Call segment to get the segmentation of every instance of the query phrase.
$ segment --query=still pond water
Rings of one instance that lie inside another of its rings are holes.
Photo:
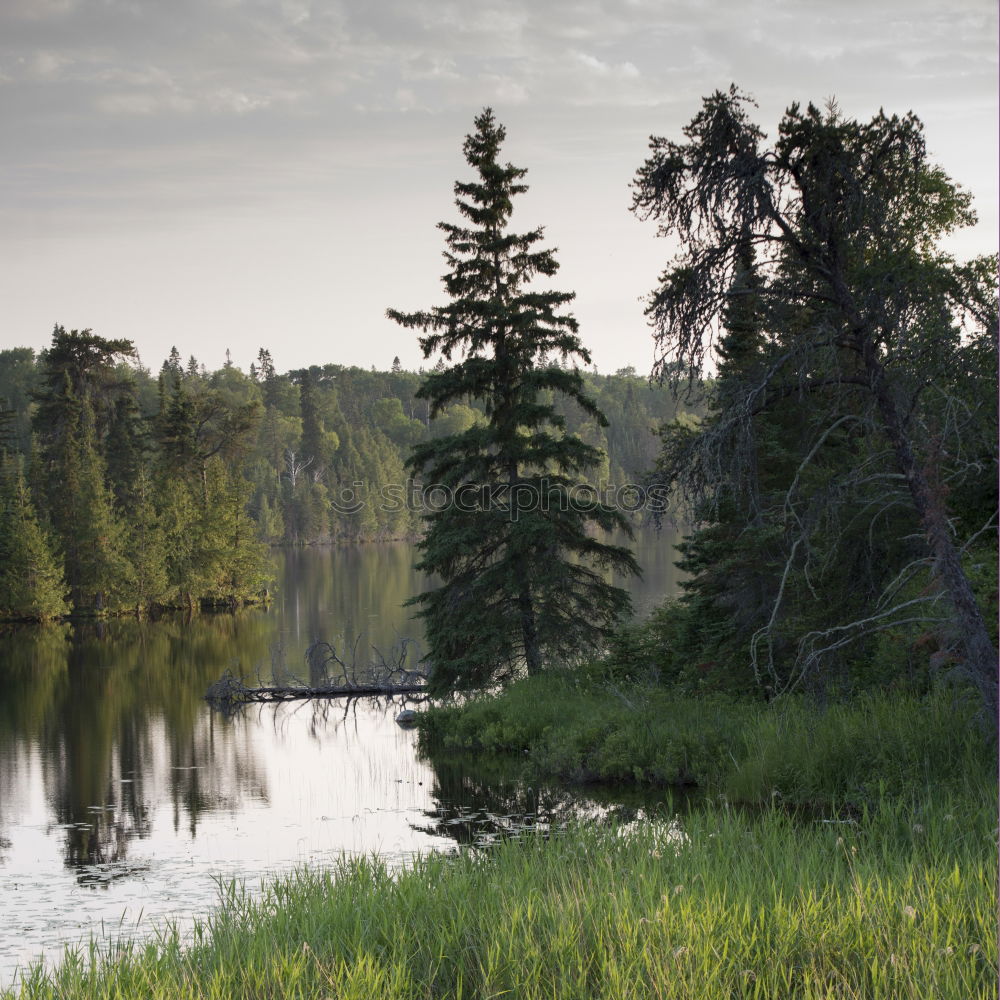
[[[414,732],[401,730],[392,720],[406,701],[302,702],[254,707],[231,719],[212,712],[202,698],[208,686],[227,669],[252,681],[303,675],[304,651],[316,640],[357,647],[359,663],[373,646],[386,653],[403,637],[420,637],[402,602],[426,584],[412,568],[412,546],[396,543],[352,548],[316,548],[275,553],[276,597],[267,609],[146,623],[119,620],[102,626],[21,628],[0,634],[0,987],[11,984],[20,968],[39,957],[58,958],[65,943],[150,933],[168,917],[182,925],[217,902],[219,879],[241,878],[252,889],[270,875],[307,863],[323,865],[345,854],[379,853],[392,862],[495,835],[511,824],[549,823],[575,815],[600,815],[638,805],[624,793],[531,788],[417,758]],[[644,532],[636,538],[644,578],[629,585],[640,616],[677,588],[670,536]]]

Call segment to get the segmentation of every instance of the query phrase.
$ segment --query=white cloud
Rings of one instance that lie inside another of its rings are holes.
[[[610,73],[611,67],[607,64],[589,54],[577,52],[575,57],[583,66],[601,75],[606,75]]]
[[[627,61],[614,65],[603,61],[587,53],[581,52],[576,52],[573,57],[584,67],[600,76],[607,77],[616,77],[622,79],[637,79],[640,75],[638,68],[632,62]]]

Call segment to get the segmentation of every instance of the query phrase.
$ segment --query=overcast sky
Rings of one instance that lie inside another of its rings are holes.
[[[981,224],[954,243],[961,256],[995,251],[997,243],[997,8],[995,0],[576,0],[1,0],[0,25],[0,347],[48,345],[54,323],[134,340],[146,365],[156,370],[172,346],[215,369],[229,350],[245,370],[261,346],[269,347],[279,370],[326,362],[387,368],[396,354],[412,369],[422,362],[414,335],[383,318],[387,306],[413,310],[443,302],[440,219],[454,220],[452,183],[469,174],[460,147],[476,113],[489,103],[508,130],[505,157],[529,170],[530,193],[519,200],[512,220],[517,231],[543,224],[562,265],[555,286],[578,293],[574,311],[600,370],[649,369],[653,350],[640,303],[668,258],[668,248],[628,212],[630,179],[644,158],[650,133],[678,137],[704,95],[735,82],[759,100],[759,121],[770,134],[788,103],[835,98],[849,117],[913,110],[924,120],[931,156],[974,194]]]

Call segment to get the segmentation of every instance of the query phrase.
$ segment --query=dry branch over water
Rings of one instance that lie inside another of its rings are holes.
[[[230,715],[245,704],[328,698],[418,694],[426,690],[427,674],[419,669],[411,669],[406,666],[412,644],[408,639],[396,644],[387,656],[374,646],[375,660],[359,667],[357,656],[357,639],[351,650],[350,665],[338,654],[334,645],[327,642],[316,642],[305,652],[310,680],[291,677],[288,683],[250,686],[229,670],[208,688],[204,698],[214,708]]]

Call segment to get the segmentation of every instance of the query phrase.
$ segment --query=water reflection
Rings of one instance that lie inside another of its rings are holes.
[[[425,813],[426,821],[420,828],[425,832],[452,839],[460,846],[485,847],[497,841],[530,833],[544,833],[581,822],[624,827],[642,817],[653,815],[671,816],[679,809],[687,809],[692,796],[673,790],[623,788],[611,785],[589,785],[585,789],[532,782],[517,764],[501,758],[485,761],[467,759],[459,755],[432,756],[431,762],[434,772],[433,807]]]
[[[386,653],[400,638],[419,637],[421,631],[410,610],[403,607],[405,600],[428,587],[427,579],[413,568],[414,552],[412,545],[386,543],[338,548],[302,548],[286,550],[282,553],[284,587],[278,590],[283,612],[289,627],[288,637],[299,650],[317,639],[336,641],[342,646],[356,644],[362,655],[367,656],[373,647]]]
[[[233,735],[203,709],[202,690],[244,636],[267,641],[258,616],[210,616],[188,625],[181,621],[139,622],[131,621],[7,632],[0,636],[0,682],[4,693],[0,715],[0,828],[17,823],[18,804],[30,797],[24,785],[36,767],[49,814],[48,828],[64,831],[63,863],[73,869],[124,863],[132,840],[149,836],[151,801],[169,798],[176,828],[183,822],[192,836],[205,809],[238,808],[244,796],[266,797],[266,785],[252,740],[234,747]]]
[[[140,916],[147,931],[157,919],[205,912],[215,903],[217,877],[255,880],[304,862],[326,864],[342,853],[381,852],[391,859],[471,841],[478,831],[498,832],[504,823],[557,823],[584,806],[570,795],[439,761],[432,767],[414,755],[415,736],[392,723],[405,700],[360,703],[323,701],[254,708],[230,720],[209,711],[202,695],[227,670],[249,683],[309,676],[304,652],[316,640],[356,649],[359,664],[388,651],[400,638],[420,636],[402,602],[427,584],[412,568],[413,548],[398,544],[346,549],[303,549],[277,553],[279,585],[269,609],[148,621],[122,620],[95,625],[24,627],[0,631],[0,899],[0,985],[9,982],[16,966],[105,926],[130,928]],[[668,540],[650,536],[639,549],[647,573],[634,592],[640,609],[674,587]],[[627,809],[625,799],[593,795],[585,808]]]

